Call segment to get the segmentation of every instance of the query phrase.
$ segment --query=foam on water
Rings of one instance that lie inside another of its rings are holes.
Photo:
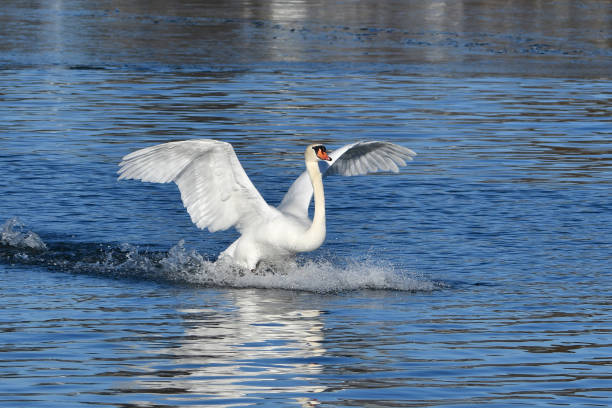
[[[66,272],[123,278],[160,281],[209,287],[266,288],[311,291],[323,293],[366,289],[412,291],[429,291],[437,287],[434,282],[416,273],[403,270],[391,264],[369,257],[362,259],[305,259],[261,264],[256,272],[246,271],[226,263],[213,261],[195,251],[186,248],[182,240],[167,252],[149,251],[127,244],[117,246],[93,243],[44,243],[36,233],[24,230],[24,224],[14,218],[7,221],[2,228],[0,257],[4,262],[46,266],[52,269]]]

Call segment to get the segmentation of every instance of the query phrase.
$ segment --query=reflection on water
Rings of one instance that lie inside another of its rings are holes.
[[[216,308],[190,309],[179,310],[185,332],[182,340],[170,347],[151,350],[155,354],[162,354],[172,359],[172,367],[178,367],[180,374],[171,379],[138,380],[136,384],[126,384],[131,389],[137,389],[146,394],[149,389],[170,388],[191,396],[209,397],[211,402],[216,400],[225,401],[246,399],[262,391],[274,394],[285,395],[287,399],[296,399],[300,402],[307,402],[309,398],[296,396],[321,392],[325,390],[313,380],[321,374],[320,358],[324,355],[322,323],[319,310],[296,309],[292,306],[283,306],[281,297],[291,297],[286,295],[254,290],[236,292],[231,313],[220,313]]]
[[[321,295],[288,291],[201,289],[37,271],[3,267],[0,313],[3,336],[0,401],[29,406],[75,406],[96,404],[129,407],[156,406],[218,406],[324,404],[333,405],[434,406],[488,404],[522,404],[606,406],[609,399],[610,302],[602,300],[610,287],[606,281],[598,291],[589,279],[560,278],[555,284],[525,277],[526,285],[509,280],[493,285],[454,284],[450,289],[426,293],[353,292],[347,295]],[[581,292],[569,297],[562,280],[572,280]]]
[[[307,307],[309,295],[294,296],[291,292],[240,290],[232,293],[212,290],[199,293],[190,290],[135,283],[128,290],[123,282],[95,281],[57,273],[53,275],[40,275],[38,284],[28,286],[32,292],[25,303],[19,297],[10,295],[10,289],[23,290],[27,277],[16,275],[11,283],[3,279],[3,303],[0,309],[3,333],[12,333],[0,350],[3,356],[13,356],[1,369],[0,401],[36,406],[42,400],[57,407],[100,402],[133,407],[144,405],[194,403],[218,404],[224,406],[266,400],[307,402],[312,394],[323,390],[316,379],[321,373],[324,353],[321,311]],[[78,295],[70,295],[76,287],[80,287]]]
[[[551,2],[539,1],[414,1],[402,2],[369,0],[360,2],[252,1],[237,1],[224,2],[152,1],[115,1],[111,3],[72,1],[40,2],[37,6],[9,1],[0,20],[5,40],[0,46],[5,54],[0,63],[9,66],[63,65],[79,68],[118,67],[126,64],[143,67],[228,67],[279,64],[310,63],[319,68],[324,64],[342,64],[345,69],[357,64],[362,70],[369,65],[408,64],[413,72],[432,73],[504,73],[524,75],[564,75],[598,77],[610,75],[611,41],[607,34],[611,28],[608,2],[601,0],[582,2],[568,0]]]

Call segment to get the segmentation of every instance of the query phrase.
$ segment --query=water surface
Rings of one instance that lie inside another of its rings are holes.
[[[77,407],[94,405],[123,407],[226,406],[609,406],[611,398],[611,326],[612,183],[610,7],[607,2],[351,2],[330,5],[323,2],[61,2],[8,2],[0,15],[0,192],[0,332],[0,405]],[[116,181],[117,164],[127,152],[157,143],[192,138],[214,138],[232,143],[248,175],[269,203],[278,204],[289,185],[303,170],[302,149],[314,140],[333,149],[356,140],[385,139],[414,149],[419,155],[397,174],[326,178],[328,237],[323,247],[269,273],[245,274],[215,266],[216,255],[237,237],[233,231],[210,234],[192,226],[175,186]]]

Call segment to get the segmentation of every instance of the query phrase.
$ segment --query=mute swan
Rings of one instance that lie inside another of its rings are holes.
[[[216,140],[202,139],[164,143],[135,151],[125,156],[119,166],[119,179],[136,179],[146,182],[167,183],[173,181],[178,185],[183,203],[194,223],[201,229],[207,228],[211,232],[235,227],[242,235],[220,254],[219,260],[226,260],[243,268],[254,270],[260,260],[282,258],[301,252],[313,251],[321,246],[326,236],[325,201],[322,178],[325,174],[358,175],[381,170],[395,172],[416,154],[412,150],[389,142],[365,141],[349,144],[329,154],[322,144],[312,144],[307,147],[304,154],[306,169],[291,186],[278,207],[269,206],[249,179],[230,144]],[[312,222],[308,216],[308,207],[314,193],[314,216]],[[327,164],[322,173],[318,162]]]

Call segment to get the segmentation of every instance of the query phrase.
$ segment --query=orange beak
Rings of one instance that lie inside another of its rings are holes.
[[[319,149],[317,152],[317,157],[322,160],[331,161],[332,159],[328,156],[327,152],[322,150],[323,149]]]

